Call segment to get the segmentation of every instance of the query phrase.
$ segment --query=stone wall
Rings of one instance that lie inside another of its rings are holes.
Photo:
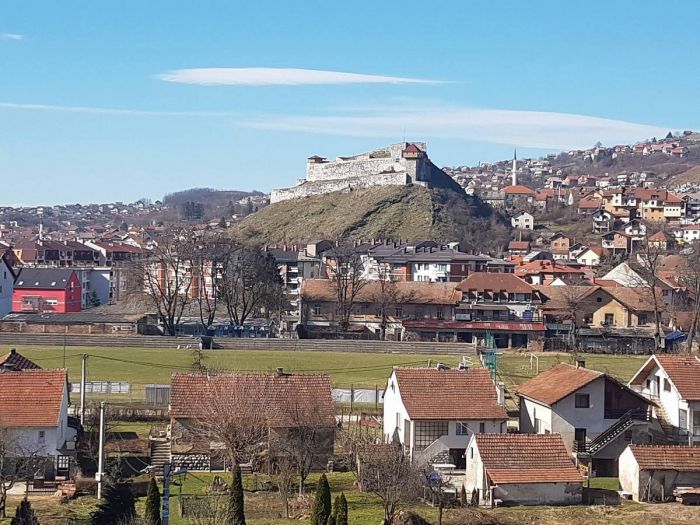
[[[384,158],[353,160],[347,160],[333,161],[325,163],[311,163],[307,165],[307,181],[311,182],[353,178],[358,177],[374,176],[386,171],[401,172],[406,172],[405,159],[400,158]]]
[[[381,174],[368,177],[357,177],[345,179],[340,179],[324,181],[308,181],[296,187],[284,189],[274,189],[271,193],[271,203],[297,198],[319,195],[341,191],[348,191],[352,189],[362,189],[377,186],[402,185],[407,184],[407,173],[397,173]]]

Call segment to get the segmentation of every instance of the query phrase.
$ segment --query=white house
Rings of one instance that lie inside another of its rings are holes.
[[[492,381],[488,370],[479,368],[465,370],[425,368],[395,368],[388,380],[383,407],[384,434],[387,441],[398,439],[407,454],[416,459],[434,463],[450,463],[461,469],[464,464],[464,453],[471,435],[475,433],[506,433],[507,414],[504,407],[503,386],[496,387]]]
[[[475,434],[471,438],[466,451],[465,486],[466,494],[473,494],[476,489],[480,505],[573,505],[582,503],[582,478],[565,446],[561,436],[557,434],[539,435],[513,434]]]
[[[531,230],[534,228],[534,217],[529,213],[523,211],[514,215],[511,219],[511,223],[513,228]]]
[[[616,461],[630,436],[626,433],[631,430],[632,438],[648,444],[648,421],[650,401],[605,373],[586,369],[582,364],[578,366],[562,363],[551,368],[519,386],[516,391],[520,404],[519,424],[521,432],[533,434],[560,434],[567,449],[576,455],[599,475],[616,475],[617,469]]]
[[[12,298],[14,286],[15,275],[4,256],[0,256],[0,318],[12,311]]]
[[[683,226],[681,230],[682,236],[684,242],[689,243],[700,240],[700,224],[688,224],[690,225]]]
[[[657,354],[651,356],[629,382],[629,386],[655,401],[658,406],[655,410],[655,414],[660,421],[667,426],[673,428],[673,433],[678,437],[678,441],[690,444],[700,444],[700,360],[694,355],[679,355]]]
[[[619,477],[621,489],[630,493],[635,501],[663,501],[671,498],[676,487],[688,487],[697,489],[700,485],[700,448],[674,445],[658,446],[629,445],[620,456],[619,463]]]
[[[75,454],[76,429],[69,427],[67,410],[70,402],[67,384],[67,375],[65,370],[54,370],[32,369],[13,370],[3,369],[0,373],[0,424],[9,437],[7,442],[10,455],[34,456],[49,459],[50,469],[49,475],[68,468],[67,458]]]
[[[594,267],[599,265],[604,252],[602,248],[597,246],[593,247],[587,247],[575,257],[575,261],[586,266],[590,267]]]

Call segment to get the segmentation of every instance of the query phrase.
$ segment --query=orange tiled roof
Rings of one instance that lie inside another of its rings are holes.
[[[328,375],[295,374],[227,373],[214,375],[198,374],[174,374],[171,380],[171,404],[170,414],[172,418],[193,419],[206,419],[210,414],[210,405],[220,403],[220,398],[229,392],[236,409],[264,413],[269,425],[273,427],[281,427],[294,426],[299,412],[319,415],[328,426],[335,425],[335,410],[331,394],[331,383]]]
[[[548,405],[552,405],[595,380],[604,376],[604,373],[564,363],[560,363],[519,386],[516,390],[517,394]]]
[[[630,448],[641,470],[661,470],[686,471],[700,471],[700,447],[677,446],[659,446],[629,445]]]
[[[700,360],[694,356],[690,355],[665,355],[657,354],[655,357],[664,369],[683,398],[687,400],[700,400]]]
[[[58,425],[60,419],[63,397],[66,390],[67,375],[65,370],[52,370],[30,369],[28,370],[0,372],[0,426],[11,428],[26,427],[52,427]]]
[[[518,195],[522,194],[527,195],[535,195],[536,191],[523,185],[512,185],[504,188],[503,191],[505,194]]]
[[[496,390],[487,369],[452,370],[440,370],[432,368],[396,368],[394,372],[403,403],[411,419],[416,420],[507,420],[507,414],[504,407],[497,404]]]
[[[433,283],[417,281],[397,281],[392,284],[398,296],[405,298],[404,302],[411,304],[435,304],[446,305],[455,303],[453,295],[455,288],[455,283]],[[301,293],[305,301],[336,302],[337,298],[332,279],[303,279]],[[381,283],[377,281],[370,281],[364,285],[357,295],[355,303],[372,303],[377,301],[377,297],[382,296]]]
[[[576,468],[559,434],[476,434],[474,438],[487,474],[495,484],[516,483],[564,482],[574,483],[582,482],[582,477]]]

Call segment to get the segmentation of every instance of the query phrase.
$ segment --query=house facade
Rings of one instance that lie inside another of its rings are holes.
[[[557,434],[539,435],[515,434],[473,434],[470,439],[466,452],[465,489],[468,495],[476,492],[479,504],[495,506],[500,505],[576,505],[582,502],[583,480],[564,444],[561,436]]]
[[[661,420],[676,442],[692,445],[700,445],[700,361],[695,355],[679,355],[657,354],[651,356],[629,382],[629,386],[656,403],[655,411],[657,418]]]
[[[494,385],[489,372],[485,369],[470,369],[464,370],[428,368],[395,368],[388,380],[384,395],[383,416],[383,433],[386,441],[399,441],[404,448],[404,452],[413,459],[434,463],[451,464],[460,469],[464,468],[464,454],[471,436],[477,433],[505,433],[508,416],[504,408],[503,385]]]
[[[15,281],[12,302],[12,311],[19,313],[65,313],[81,311],[82,293],[81,281],[74,270],[66,268],[25,268],[21,269]]]
[[[0,256],[0,318],[12,311],[12,300],[14,288],[15,273],[4,256]]]

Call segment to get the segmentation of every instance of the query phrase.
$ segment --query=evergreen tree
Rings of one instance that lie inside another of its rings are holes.
[[[322,474],[318,482],[316,491],[315,500],[311,516],[311,525],[326,525],[331,514],[331,496],[330,487],[326,475]]]
[[[467,505],[467,497],[466,490],[464,484],[462,484],[460,495],[460,503],[463,507]]]
[[[145,507],[145,525],[161,525],[161,497],[156,479],[152,478],[148,489]]]
[[[30,502],[25,499],[21,501],[20,505],[16,509],[15,517],[11,521],[11,525],[39,525],[39,521],[37,519],[31,506]]]
[[[135,515],[135,503],[133,495],[130,488],[127,484],[119,483],[121,484],[107,485],[104,491],[103,498],[98,509],[93,514],[91,518],[92,525],[113,525],[119,523],[126,523],[133,519]]]
[[[229,514],[227,522],[227,525],[246,525],[245,519],[243,486],[240,465],[235,465],[232,475],[232,481],[230,489],[230,495]]]
[[[333,505],[330,516],[329,517],[327,523],[327,525],[337,525],[337,514],[339,506],[339,496],[336,496]]]
[[[336,520],[336,525],[348,525],[348,504],[346,498],[342,492],[341,492],[337,509]]]

